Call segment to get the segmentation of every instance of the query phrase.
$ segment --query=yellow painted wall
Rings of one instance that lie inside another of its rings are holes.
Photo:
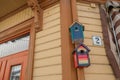
[[[43,18],[43,30],[37,33],[36,36],[35,53],[34,59],[33,80],[62,80],[62,76],[61,55],[61,43],[60,26],[60,5],[58,4],[56,5],[45,10],[44,9]]]
[[[85,32],[84,30],[85,38],[84,43],[91,49],[90,56],[91,62],[91,66],[87,68],[84,69],[85,75],[85,80],[115,80],[115,77],[112,70],[111,65],[110,67],[109,62],[106,55],[104,44],[101,46],[97,46],[93,45],[92,38],[92,36],[96,36],[95,35],[99,36],[103,39],[102,33],[102,29],[100,17],[100,14],[98,5],[96,5],[96,8],[93,8],[89,5],[91,4],[79,3],[78,1],[77,6],[77,7],[79,22],[82,23],[85,27]]]
[[[0,22],[0,32],[5,30],[18,24],[33,17],[33,13],[31,9],[32,8],[27,8],[25,9],[10,17],[9,17],[6,19]]]

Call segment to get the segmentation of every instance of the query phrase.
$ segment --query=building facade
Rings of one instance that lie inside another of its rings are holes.
[[[120,80],[120,68],[119,61],[120,63],[119,54],[119,42],[120,44],[119,36],[119,13],[120,5],[119,0],[115,1],[110,1],[106,2],[106,0],[22,0],[18,1],[14,0],[6,1],[8,0],[1,0],[0,3],[1,8],[0,15],[0,80],[49,80],[47,79],[54,80]],[[74,58],[72,54],[76,44],[72,44],[71,38],[70,36],[69,27],[76,21],[84,25],[84,41],[83,43],[89,47],[91,51],[89,52],[91,66],[88,67],[80,68],[74,68]],[[94,43],[93,36],[98,36],[101,40],[101,45],[95,45]],[[114,31],[112,28],[117,26]],[[118,16],[116,19],[115,16]]]

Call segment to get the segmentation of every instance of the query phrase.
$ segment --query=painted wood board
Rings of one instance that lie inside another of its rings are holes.
[[[36,52],[41,51],[47,49],[54,48],[55,47],[59,47],[61,44],[61,40],[59,39],[57,40],[46,43],[42,44],[36,46],[35,51]]]
[[[92,64],[98,64],[105,65],[109,65],[109,62],[106,56],[94,55],[90,55],[90,60]]]
[[[38,77],[40,76],[36,77],[33,77],[33,80],[49,80],[47,79],[52,80],[62,80],[62,75],[58,74],[60,75],[52,75],[42,76]]]
[[[82,3],[78,2],[76,4],[78,5],[91,7],[90,3],[84,3],[80,2]],[[95,6],[98,7],[98,5]]]
[[[101,26],[101,21],[98,19],[91,18],[83,17],[79,17],[78,19],[80,23],[84,24],[88,24]]]
[[[84,5],[80,6],[82,5],[77,5],[77,10],[80,11],[78,10],[85,11],[97,13],[99,13],[99,8],[98,7],[94,8],[93,8],[89,6],[82,6]]]
[[[91,38],[91,40],[93,36],[100,36],[102,40],[103,38],[103,37],[102,33],[98,32],[88,31],[84,31],[84,34],[85,38]]]
[[[44,37],[45,36],[56,32],[60,31],[60,27],[58,26],[51,28],[41,31],[36,34],[36,38]]]
[[[33,77],[38,76],[44,76],[51,75],[62,74],[62,72],[61,68],[62,70],[61,65],[52,65],[54,66],[50,66],[39,68],[32,69],[34,70],[33,75]]]
[[[85,26],[85,30],[88,31],[98,32],[102,32],[102,27],[100,26],[87,24],[82,24]]]
[[[60,19],[58,19],[60,18],[56,19],[51,22],[47,23],[43,25],[43,30],[48,29],[52,27],[54,27],[59,26],[60,28]]]
[[[84,69],[86,75],[87,74],[113,74],[113,72],[110,66],[111,65],[105,65],[95,64],[91,64],[91,66],[89,67]]]
[[[48,29],[50,28],[59,26],[60,28],[60,22],[55,22],[57,23],[53,25],[53,24],[49,26],[44,26],[43,24],[43,30]],[[57,20],[59,20],[58,18]],[[47,25],[48,25],[48,24],[47,23]]]
[[[43,51],[42,51],[35,53],[34,59],[36,60],[37,59],[48,58],[49,57],[56,56],[60,56],[61,54],[61,47],[55,47],[57,48],[50,49]]]
[[[90,54],[92,55],[96,55],[100,56],[98,55],[103,56],[101,55],[106,56],[105,48],[103,47],[90,46],[87,46],[91,49]]]
[[[86,17],[91,18],[100,19],[100,14],[91,12],[90,11],[88,15],[88,12],[84,11],[80,11],[79,9],[78,14],[78,16],[81,17]]]
[[[46,36],[39,38],[36,39],[36,45],[47,42],[58,39],[62,38],[61,37],[60,32],[55,32],[57,33],[50,34]]]
[[[57,4],[49,8],[44,10],[44,13],[48,12],[56,8],[56,7],[60,7],[60,4]]]
[[[113,74],[86,74],[85,76],[85,80],[116,80]]]
[[[34,62],[34,68],[38,67],[42,67],[54,65],[61,65],[61,56],[53,56],[55,57],[50,57],[37,60]],[[48,54],[49,54],[49,53],[48,52]]]
[[[99,47],[104,47],[104,44],[102,42],[102,46],[98,46],[94,45],[92,39],[84,39],[84,44],[89,45],[87,46]]]
[[[52,15],[57,13],[60,12],[60,7],[58,7],[60,6],[56,7],[53,9],[48,11],[44,11],[43,18],[45,18]]]
[[[60,12],[57,13],[52,15],[43,19],[43,23],[46,24],[44,23],[52,22],[52,21],[57,19],[60,18]]]

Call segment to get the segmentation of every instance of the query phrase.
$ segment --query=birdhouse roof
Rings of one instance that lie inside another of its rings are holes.
[[[77,51],[79,49],[86,50],[88,53],[90,50],[85,44],[81,43],[80,43],[76,49],[75,47],[75,51],[74,49],[73,53]]]
[[[73,23],[70,27],[70,28],[74,27],[75,24],[78,24],[84,28],[84,27],[80,22],[77,21],[73,22]]]

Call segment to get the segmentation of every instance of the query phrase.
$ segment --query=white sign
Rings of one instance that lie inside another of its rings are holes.
[[[100,36],[94,36],[92,37],[93,41],[93,44],[97,46],[101,46],[102,45],[102,41]]]

